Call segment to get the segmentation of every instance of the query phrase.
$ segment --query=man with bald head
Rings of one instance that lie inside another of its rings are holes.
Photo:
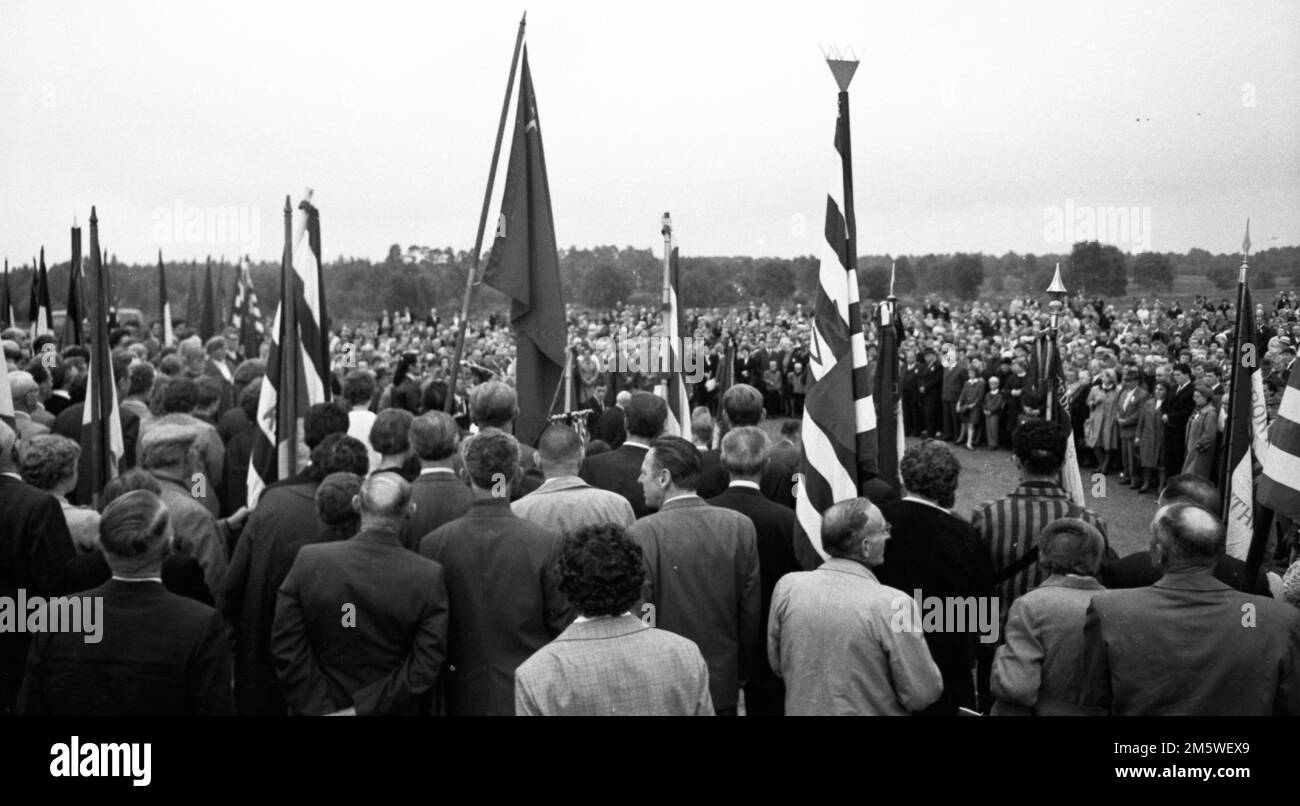
[[[584,456],[584,449],[580,436],[572,427],[555,423],[543,431],[535,456],[536,463],[541,469],[546,480],[540,487],[511,504],[515,515],[562,535],[584,528],[609,523],[625,528],[631,525],[635,519],[631,504],[619,494],[590,485],[578,476]]]
[[[303,546],[279,591],[271,639],[278,677],[291,713],[311,715],[417,715],[430,712],[430,698],[447,655],[448,599],[441,564],[412,554],[399,542],[399,533],[411,510],[411,486],[395,473],[369,476],[352,502],[361,519],[360,531],[349,540]]]
[[[943,686],[941,673],[931,656],[922,631],[919,609],[911,594],[880,584],[871,569],[882,564],[891,529],[880,509],[863,497],[832,504],[822,515],[821,540],[830,559],[815,570],[784,575],[773,593],[767,636],[767,651],[772,670],[784,680],[786,691],[786,715],[905,715],[923,710],[939,699]]]
[[[1300,611],[1269,598],[1239,592],[1214,577],[1214,566],[1225,550],[1225,528],[1216,516],[1196,504],[1177,502],[1160,508],[1152,522],[1150,550],[1153,563],[1164,575],[1150,587],[1097,593],[1088,609],[1085,627],[1084,671],[1087,682],[1080,702],[1084,707],[1116,715],[1300,715]]]
[[[9,382],[13,403],[16,428],[20,438],[25,439],[50,433],[50,428],[33,420],[32,413],[39,409],[40,386],[30,372],[22,371],[9,372]]]

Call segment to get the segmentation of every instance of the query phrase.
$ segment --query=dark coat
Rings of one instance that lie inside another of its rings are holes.
[[[769,500],[793,510],[795,505],[793,487],[793,477],[797,470],[797,466],[788,466],[780,455],[769,454],[769,464],[760,480],[760,490]],[[719,448],[701,452],[701,473],[696,492],[701,497],[707,499],[720,495],[729,488],[730,480],[729,471],[722,465]]]
[[[535,652],[561,633],[574,617],[573,609],[558,588],[557,567],[561,536],[516,516],[505,499],[476,500],[464,516],[443,526],[421,539],[419,553],[443,566],[450,605],[446,691],[447,712],[453,715],[514,715],[514,671]]]
[[[19,588],[34,596],[48,596],[68,592],[67,584],[64,580],[64,567],[76,554],[60,504],[54,496],[30,486],[10,476],[0,476],[0,596],[15,599]],[[9,714],[17,697],[30,642],[31,633],[0,631],[0,715]]]
[[[1162,573],[1152,563],[1149,551],[1141,550],[1102,565],[1097,575],[1098,581],[1108,589],[1125,589],[1149,586],[1160,580]],[[1255,579],[1248,581],[1246,577],[1246,562],[1224,554],[1217,562],[1213,573],[1215,578],[1241,592],[1266,596],[1272,596],[1265,571],[1260,569]]]
[[[880,509],[893,530],[886,544],[884,562],[872,570],[881,584],[895,588],[912,598],[919,589],[921,597],[946,597],[991,596],[993,571],[990,557],[969,523],[934,506],[911,500],[897,500],[885,504]],[[973,628],[964,633],[946,632],[926,633],[926,641],[944,679],[944,690],[939,700],[924,711],[933,714],[955,714],[959,706],[975,707],[971,672],[978,655],[979,635]]]
[[[226,629],[219,614],[211,607],[171,593],[157,582],[127,582],[112,580],[82,596],[103,598],[101,641],[87,644],[84,632],[41,633],[35,636],[19,704],[19,712],[32,715],[83,716],[233,715],[230,652]]]
[[[473,495],[468,486],[453,473],[435,472],[420,475],[411,486],[412,502],[417,506],[415,511],[404,525],[401,534],[401,543],[412,551],[418,551],[421,539],[443,525],[463,516],[473,502]]]
[[[1165,470],[1171,474],[1182,472],[1186,451],[1186,438],[1187,424],[1195,410],[1193,395],[1195,384],[1189,383],[1180,391],[1175,393],[1162,404],[1162,412],[1167,418],[1164,427]]]
[[[760,575],[760,636],[766,636],[772,594],[778,580],[785,574],[802,570],[793,550],[793,535],[796,518],[793,510],[770,501],[760,491],[749,487],[731,486],[725,492],[708,500],[709,505],[730,509],[748,516],[755,526]],[[758,652],[753,671],[745,688],[747,713],[757,715],[784,715],[784,685],[771,669],[765,652]]]
[[[615,450],[589,457],[583,461],[579,476],[591,486],[621,494],[631,503],[635,515],[639,518],[651,512],[644,502],[644,492],[638,480],[648,448],[624,444]]]
[[[202,603],[210,607],[214,606],[215,600],[205,581],[202,567],[194,557],[183,554],[173,554],[162,561],[161,576],[165,588],[170,592]],[[68,588],[77,591],[83,591],[98,587],[108,582],[112,576],[112,572],[102,551],[97,549],[89,553],[79,554],[65,566],[65,581]]]

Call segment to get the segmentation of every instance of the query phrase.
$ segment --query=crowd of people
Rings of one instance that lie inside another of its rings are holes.
[[[16,422],[0,424],[1,597],[101,597],[106,624],[93,647],[74,633],[0,630],[0,708],[27,714],[703,714],[1300,713],[1300,572],[1292,537],[1278,541],[1252,579],[1242,561],[1226,556],[1215,469],[1234,317],[1229,304],[1138,302],[1126,309],[1074,298],[1056,329],[1073,429],[1045,418],[1040,390],[1024,380],[1048,311],[1035,301],[901,307],[905,430],[922,439],[902,457],[902,490],[867,479],[861,496],[822,511],[820,534],[803,536],[793,511],[812,320],[803,307],[692,311],[687,319],[692,421],[673,436],[658,374],[630,356],[656,334],[659,311],[627,308],[569,315],[574,404],[585,416],[556,419],[532,445],[516,441],[511,329],[500,316],[469,321],[456,399],[445,414],[457,323],[398,314],[338,329],[331,337],[333,402],[316,404],[303,417],[304,464],[249,505],[247,485],[264,356],[233,356],[237,332],[161,346],[158,331],[113,330],[112,358],[125,448],[120,474],[101,491],[91,490],[81,438],[88,352],[13,328],[2,333]],[[1072,440],[1082,462],[1159,496],[1147,550],[1119,557],[1104,518],[1072,503],[1058,482]],[[1015,490],[966,514],[953,513],[961,467],[949,443],[1011,449],[1023,479]],[[1274,412],[1300,337],[1294,294],[1258,309],[1256,342]],[[994,603],[996,619],[913,630],[927,599]],[[825,562],[809,570],[796,559],[795,541],[810,540]],[[1241,629],[1242,604],[1255,606],[1258,627]]]

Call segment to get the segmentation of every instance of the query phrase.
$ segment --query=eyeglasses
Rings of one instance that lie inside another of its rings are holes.
[[[868,532],[865,537],[869,538],[884,539],[889,539],[892,532],[892,527],[888,524],[881,529]]]

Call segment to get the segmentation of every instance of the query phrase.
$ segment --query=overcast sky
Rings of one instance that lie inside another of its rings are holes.
[[[819,252],[826,191],[831,182],[836,89],[818,46],[854,46],[863,61],[851,88],[859,254],[970,251],[1065,252],[1102,208],[1132,208],[1127,234],[1112,220],[1094,234],[1128,249],[1237,251],[1248,215],[1255,249],[1300,242],[1300,4],[1292,0],[1161,2],[800,2],[721,4],[673,0],[633,4],[534,1],[528,5],[528,42],[560,245],[661,247],[659,216],[671,210],[683,254],[799,255]],[[521,3],[76,2],[5,0],[0,6],[0,254],[21,265],[45,244],[50,262],[68,259],[68,227],[98,205],[103,244],[126,261],[227,255],[255,249],[254,258],[274,259],[282,249],[282,199],[315,188],[327,259],[342,254],[382,258],[390,244],[472,247]],[[177,210],[241,207],[247,226],[215,243],[216,232],[165,232]]]

